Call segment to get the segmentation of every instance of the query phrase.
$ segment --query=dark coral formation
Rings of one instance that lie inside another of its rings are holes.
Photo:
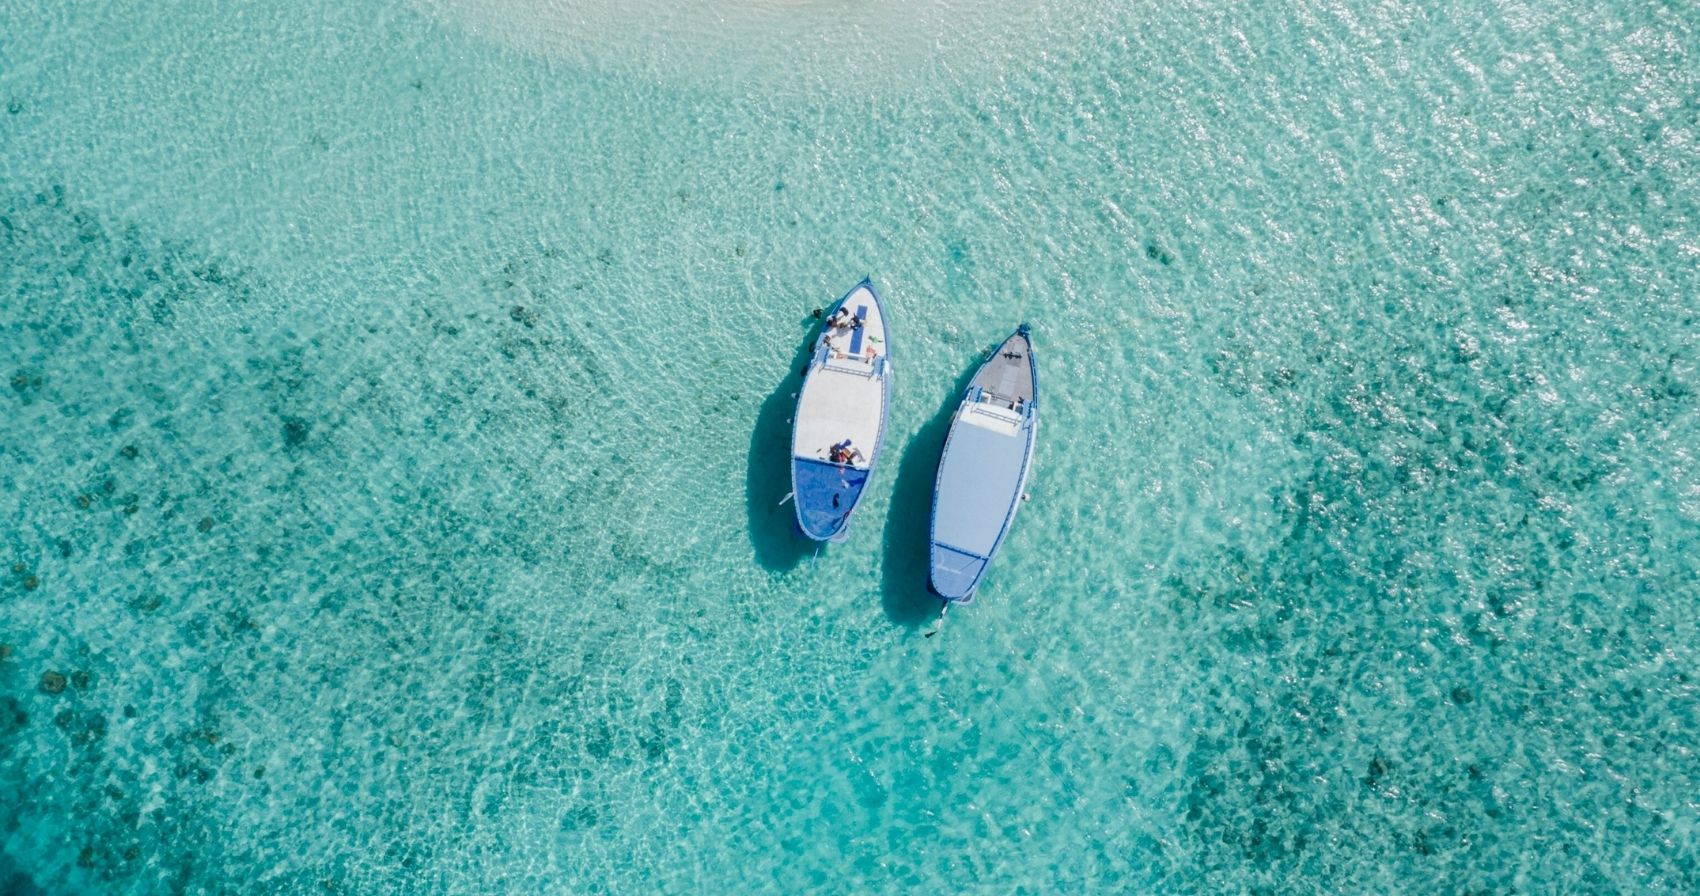
[[[13,572],[14,600],[79,599],[78,612],[49,636],[70,669],[31,679],[0,705],[0,736],[33,738],[26,754],[72,757],[57,784],[25,783],[42,794],[31,812],[85,819],[62,861],[119,890],[152,874],[168,892],[219,879],[224,869],[276,865],[292,848],[274,837],[228,838],[225,820],[262,801],[281,800],[306,814],[318,799],[292,775],[303,761],[322,762],[339,784],[363,793],[450,786],[451,812],[460,816],[560,793],[575,794],[569,828],[582,833],[611,824],[598,779],[638,765],[666,766],[680,749],[685,700],[677,683],[658,689],[655,704],[604,701],[574,668],[533,681],[467,670],[463,657],[485,653],[519,669],[530,646],[491,599],[513,568],[552,561],[564,543],[587,545],[631,570],[633,590],[665,590],[683,574],[640,539],[581,520],[548,532],[522,523],[558,515],[561,505],[605,505],[619,494],[639,460],[610,454],[611,437],[579,418],[608,398],[611,377],[595,341],[493,288],[486,307],[421,308],[414,329],[386,336],[418,357],[361,359],[345,340],[368,329],[331,326],[313,335],[221,322],[206,351],[162,351],[216,308],[239,320],[258,287],[237,268],[75,208],[59,190],[14,200],[0,243],[23,259],[21,291],[52,291],[63,277],[89,279],[78,304],[0,304],[0,322],[42,334],[41,359],[15,369],[11,396],[33,428],[73,419],[98,443],[86,470],[46,501],[27,505],[40,540],[15,544],[16,556],[45,558]],[[448,698],[444,712],[513,734],[536,749],[482,756],[464,752],[466,730],[420,720],[420,687]],[[547,250],[507,272],[526,296],[571,289],[592,259]],[[364,859],[405,878],[471,835],[449,823],[404,840],[386,855]],[[435,463],[435,447],[464,433],[515,433],[449,475],[390,474],[395,458]],[[252,743],[246,735],[277,706],[303,707],[342,733],[314,752],[303,747],[321,733],[284,731],[282,743]],[[82,643],[72,622],[117,612],[147,635],[146,650]],[[318,886],[321,878],[360,892],[343,858],[285,875]],[[125,372],[123,391],[59,364],[92,357]],[[596,456],[595,470],[566,482],[538,470],[572,467],[562,456]],[[376,658],[372,676],[347,689],[350,650]],[[138,581],[132,590],[90,589],[90,572]],[[474,798],[477,782],[490,775],[524,785]],[[447,371],[425,384],[388,378],[428,368]],[[31,699],[54,724],[29,726]],[[240,792],[235,806],[209,798]]]

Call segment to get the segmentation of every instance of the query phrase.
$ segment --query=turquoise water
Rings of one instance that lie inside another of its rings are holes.
[[[644,7],[490,0],[257,3],[0,3],[0,642],[0,890],[10,893],[1693,892],[1700,889],[1700,301],[1700,17],[1689,4],[1338,3],[974,6],[877,4],[839,31],[834,3],[725,3],[724,24]],[[1047,394],[1032,497],[978,599],[932,638],[924,581],[927,491],[950,408],[977,355],[1023,318],[1035,324]],[[868,273],[890,304],[899,369],[886,454],[848,543],[815,556],[787,531],[785,436],[809,315]]]

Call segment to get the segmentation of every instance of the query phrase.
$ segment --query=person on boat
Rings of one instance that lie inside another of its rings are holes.
[[[831,462],[837,464],[848,464],[861,456],[859,451],[853,447],[850,438],[831,446],[829,456]]]
[[[837,330],[851,327],[854,320],[848,308],[841,306],[831,315],[827,322],[827,328],[830,330]]]

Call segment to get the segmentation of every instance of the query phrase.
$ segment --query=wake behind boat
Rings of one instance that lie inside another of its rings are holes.
[[[1020,504],[1031,465],[1038,422],[1038,380],[1027,325],[1023,324],[980,366],[954,416],[940,462],[935,486],[930,541],[929,586],[948,602],[970,602],[989,565],[1002,546]]]
[[[889,401],[891,369],[883,306],[869,279],[865,279],[831,307],[805,375],[794,420],[792,454],[792,483],[798,526],[807,537],[819,541],[842,542],[848,537],[848,524],[873,471],[882,444]]]

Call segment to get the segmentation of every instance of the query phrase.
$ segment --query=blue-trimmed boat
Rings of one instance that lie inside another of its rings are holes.
[[[884,307],[870,280],[866,278],[830,307],[804,378],[793,423],[792,456],[792,485],[798,526],[805,537],[838,544],[848,538],[848,526],[878,460],[885,433],[892,371]]]
[[[1023,324],[981,364],[954,416],[937,472],[930,533],[929,585],[947,604],[971,602],[990,564],[1003,545],[1020,504],[1031,467],[1038,424],[1038,379],[1028,325]]]

